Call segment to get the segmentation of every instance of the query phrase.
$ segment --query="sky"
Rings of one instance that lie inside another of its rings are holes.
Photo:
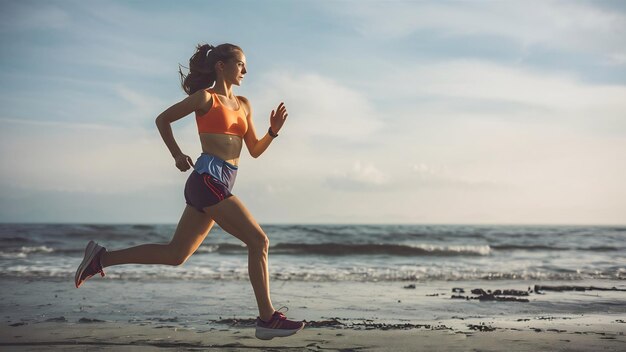
[[[234,86],[235,93],[249,98],[258,134],[267,130],[271,110],[284,100],[289,116],[279,136],[259,158],[253,159],[244,146],[234,191],[259,223],[494,224],[626,224],[626,5],[620,1],[76,1],[0,1],[0,222],[139,223],[177,223],[185,206],[183,191],[188,172],[179,172],[156,127],[155,117],[186,96],[179,84],[178,64],[187,65],[198,43],[233,43],[243,48],[249,70],[241,86]],[[195,159],[202,153],[193,114],[173,123],[174,137],[184,153]]]

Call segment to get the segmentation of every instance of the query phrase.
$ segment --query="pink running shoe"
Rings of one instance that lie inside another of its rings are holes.
[[[93,241],[89,241],[86,247],[84,257],[76,272],[75,277],[75,284],[77,288],[86,280],[98,273],[103,277],[105,276],[102,266],[100,262],[101,255],[106,251],[106,248],[99,245]]]
[[[275,337],[283,337],[292,335],[303,329],[305,325],[305,323],[301,321],[294,321],[288,320],[282,312],[275,311],[270,321],[264,321],[257,317],[256,324],[256,330],[255,335],[258,339],[269,340]]]

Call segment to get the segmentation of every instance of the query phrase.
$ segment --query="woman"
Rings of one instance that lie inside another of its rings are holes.
[[[183,172],[193,168],[185,186],[184,193],[187,204],[171,241],[167,244],[146,244],[115,251],[108,251],[91,240],[87,246],[84,258],[76,272],[75,283],[77,288],[87,279],[98,273],[104,276],[103,268],[127,263],[181,265],[195,252],[215,223],[247,245],[249,277],[256,297],[259,313],[256,322],[256,337],[262,339],[292,335],[304,327],[304,322],[287,320],[283,313],[274,310],[270,298],[268,263],[268,238],[257,222],[238,198],[231,194],[238,168],[240,154],[244,142],[251,155],[256,158],[265,151],[281,129],[288,115],[282,102],[270,116],[270,127],[262,138],[258,139],[253,122],[251,104],[244,96],[234,96],[232,85],[240,85],[246,72],[246,60],[242,49],[235,45],[225,43],[216,47],[206,44],[197,46],[197,50],[190,60],[190,73],[186,76],[180,72],[183,89],[189,96],[161,113],[156,119],[159,132],[174,158],[176,167]],[[203,154],[194,162],[180,150],[174,138],[170,124],[195,111]]]

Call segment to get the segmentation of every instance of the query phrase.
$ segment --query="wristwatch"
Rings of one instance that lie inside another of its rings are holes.
[[[275,134],[271,129],[271,125],[268,129],[268,132],[271,137],[274,138],[278,137],[278,134]]]

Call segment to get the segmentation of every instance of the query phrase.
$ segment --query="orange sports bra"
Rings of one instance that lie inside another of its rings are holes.
[[[233,110],[223,105],[215,93],[212,89],[206,89],[212,96],[212,105],[210,109],[206,114],[200,116],[196,110],[196,120],[199,133],[217,133],[235,135],[242,137],[244,136],[247,130],[247,119],[241,103],[238,98],[239,110]]]

